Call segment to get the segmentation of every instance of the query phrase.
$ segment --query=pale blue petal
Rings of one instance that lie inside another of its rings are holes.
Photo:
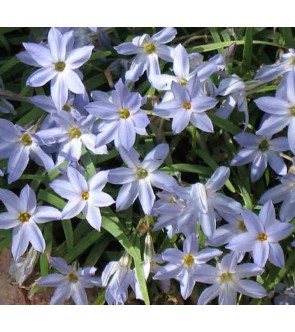
[[[45,249],[45,241],[41,231],[37,225],[33,222],[31,221],[27,223],[26,228],[27,235],[29,239],[29,240],[34,248],[36,250],[43,253]]]
[[[123,185],[120,190],[117,197],[116,202],[116,210],[119,211],[124,210],[131,206],[134,202],[137,197],[138,197],[139,189],[139,185],[138,181],[136,181],[131,183]]]
[[[259,218],[263,224],[266,231],[268,230],[268,229],[273,223],[276,217],[275,212],[275,210],[272,202],[270,200],[266,202],[262,208],[259,213]]]
[[[143,168],[147,169],[150,172],[152,172],[159,168],[159,166],[163,163],[167,156],[169,152],[169,145],[167,144],[159,144],[146,155],[142,163]]]
[[[261,298],[267,296],[266,290],[264,289],[262,285],[261,285],[257,282],[250,280],[240,280],[233,284],[233,286],[237,292],[253,298]]]
[[[115,184],[124,184],[132,182],[136,180],[137,178],[134,170],[133,170],[129,168],[121,167],[119,168],[112,169],[109,171],[108,178],[108,182]]]
[[[62,107],[66,104],[68,97],[68,90],[65,79],[64,78],[62,74],[57,74],[51,81],[51,94],[53,101],[57,108],[58,109],[62,109]]]
[[[294,155],[295,153],[295,118],[293,117],[292,117],[289,124],[288,129],[288,141],[290,148],[291,152],[292,151]]]
[[[282,270],[285,266],[285,264],[284,253],[281,247],[278,243],[270,243],[269,246],[269,261],[276,266],[280,267]]]
[[[261,135],[272,135],[279,132],[289,124],[290,120],[290,116],[288,115],[277,116],[275,115],[271,115],[266,118],[265,119],[261,125],[260,129],[256,132],[256,134]]]
[[[65,42],[63,36],[60,31],[56,28],[52,28],[49,30],[48,37],[48,45],[50,49],[52,59],[54,62],[65,61],[66,51],[66,47]]]
[[[89,203],[99,207],[104,207],[109,206],[115,202],[112,197],[108,194],[103,192],[96,192],[92,195],[91,193],[88,201]]]
[[[193,125],[203,131],[212,133],[214,132],[214,128],[211,119],[204,113],[194,113],[196,112],[192,113],[190,120]]]
[[[221,305],[236,305],[237,299],[237,292],[233,289],[227,284],[225,284],[220,287],[219,292],[218,304]]]
[[[292,231],[293,227],[293,225],[285,222],[274,222],[274,223],[267,225],[266,230],[268,238],[268,242],[272,243],[273,242],[277,242],[282,240],[290,235]]]
[[[283,158],[278,155],[278,153],[272,151],[268,151],[267,156],[269,165],[276,173],[280,175],[284,175],[287,174],[287,167],[285,163]]]
[[[29,149],[23,146],[14,150],[9,159],[8,163],[8,167],[7,167],[9,175],[8,176],[8,183],[10,184],[15,181],[19,179],[23,173],[29,161]]]
[[[270,198],[274,204],[275,204],[284,200],[286,196],[290,189],[289,188],[289,187],[283,184],[280,184],[270,189],[264,193],[258,202],[259,204],[263,204],[267,202]],[[295,214],[295,209],[294,212]]]
[[[88,185],[85,179],[78,170],[70,166],[70,167],[67,168],[67,175],[70,183],[76,193],[88,192]]]
[[[150,215],[154,204],[155,198],[155,197],[150,181],[146,178],[147,179],[139,180],[139,191],[138,196],[143,210],[145,214]]]
[[[56,289],[50,301],[50,305],[59,305],[63,304],[65,300],[69,299],[71,295],[71,287],[70,283],[66,282],[64,283]]]
[[[35,211],[33,217],[32,215],[33,220],[37,223],[44,223],[55,220],[61,220],[62,216],[62,214],[60,211],[53,207],[43,206],[38,206]]]
[[[16,213],[4,212],[5,213],[0,213],[0,229],[10,229],[16,227],[20,225],[20,223],[18,219],[18,217]]]
[[[264,228],[262,222],[258,216],[256,214],[249,210],[244,210],[241,212],[247,229],[251,234],[255,236],[260,233],[264,233]]]
[[[52,63],[49,49],[45,45],[33,43],[23,43],[23,45],[26,50],[33,60],[37,62],[39,66],[47,66],[51,64]],[[21,57],[21,62],[22,60],[22,55]],[[30,65],[34,65],[32,64],[30,63]]]
[[[236,252],[242,253],[252,251],[254,247],[256,240],[256,238],[252,235],[247,232],[245,233],[239,234],[232,238],[226,248]]]
[[[50,262],[52,267],[53,267],[60,272],[64,274],[68,274],[72,269],[72,268],[69,264],[68,266],[66,262],[63,258],[57,257],[50,257]]]
[[[90,225],[95,229],[100,232],[102,219],[99,207],[88,204],[90,203],[86,204],[82,212],[84,214],[85,218]]]
[[[172,190],[177,184],[177,182],[172,176],[160,171],[155,171],[150,174],[149,173],[149,178],[152,185],[157,188],[164,190]]]
[[[232,166],[239,166],[244,165],[253,161],[259,153],[257,150],[247,149],[249,148],[244,148],[238,152],[232,160],[230,164]]]
[[[63,209],[62,214],[62,219],[69,219],[73,218],[79,214],[82,211],[86,204],[86,203],[87,202],[80,197],[79,198],[75,198],[68,201],[68,202]]]
[[[166,27],[158,32],[152,36],[152,41],[163,44],[165,44],[171,41],[175,38],[176,33],[177,35],[177,30],[174,28],[170,27]]]
[[[180,78],[184,78],[188,76],[189,72],[189,60],[188,55],[184,47],[180,44],[174,49],[174,51],[173,70],[176,76]]]
[[[240,279],[249,277],[253,277],[259,275],[261,275],[264,271],[264,269],[253,263],[247,263],[239,265],[238,265],[235,272],[236,276]]]
[[[16,262],[21,255],[25,252],[29,244],[29,237],[27,233],[25,225],[21,225],[13,229],[13,235],[11,251],[14,259]]]
[[[252,254],[253,254],[254,263],[262,267],[264,267],[268,258],[269,254],[269,243],[266,241],[262,241],[256,240],[254,245]]]
[[[212,301],[212,300],[218,296],[219,292],[219,287],[217,284],[213,284],[213,285],[205,289],[201,294],[198,300],[198,305],[205,305]]]
[[[184,300],[186,300],[191,294],[193,290],[195,283],[195,282],[191,277],[188,270],[186,268],[179,279],[180,284],[181,294]]]
[[[50,274],[43,277],[39,280],[38,280],[36,284],[39,286],[48,287],[57,287],[66,280],[67,280],[67,277],[63,275],[56,273],[52,273],[54,274]]]
[[[124,148],[128,151],[132,148],[135,142],[135,138],[136,136],[134,124],[132,120],[133,119],[129,117],[128,119],[120,119],[118,126],[118,139],[117,146],[120,147],[122,146]]]
[[[222,166],[217,168],[211,177],[206,183],[206,189],[209,189],[213,191],[217,191],[221,189],[222,188],[229,177],[230,175],[230,169],[227,167]]]
[[[282,200],[284,200],[282,206],[281,204],[280,213],[280,219],[284,222],[288,222],[292,220],[295,216],[295,192],[293,191],[289,193],[288,192],[287,196],[281,196],[280,202]],[[283,188],[286,189],[286,187]],[[274,189],[277,187],[273,188]]]
[[[54,72],[53,65],[49,65],[45,67],[43,67],[41,68],[31,74],[28,78],[25,84],[33,87],[38,87],[43,86],[49,81],[53,79],[57,74],[55,70]]]
[[[80,47],[76,49],[71,50],[71,51],[68,56],[67,54],[66,62],[68,66],[72,69],[77,69],[90,59],[94,46],[92,45],[88,45],[90,46],[86,46]]]
[[[253,161],[251,168],[251,182],[255,182],[261,178],[263,174],[267,167],[267,155],[261,152],[259,153],[257,153]]]
[[[77,94],[82,94],[85,92],[85,88],[80,78],[76,72],[72,70],[68,69],[63,72],[64,77],[63,78],[68,89],[74,93]]]
[[[66,199],[69,200],[80,197],[81,192],[77,193],[73,188],[71,185],[68,180],[56,179],[50,185],[50,186],[57,194]]]
[[[264,111],[264,112],[278,116],[289,116],[290,114],[290,105],[287,101],[279,99],[275,97],[262,97],[255,100],[253,101],[256,103],[257,107]]]
[[[36,208],[37,203],[36,198],[36,196],[34,192],[29,186],[30,185],[26,185],[21,191],[20,196],[20,205],[22,212],[27,212],[31,215],[33,214]]]
[[[85,290],[80,283],[81,282],[77,282],[72,285],[72,292],[71,296],[76,305],[87,305],[88,303],[87,295]]]
[[[123,160],[128,167],[132,169],[136,169],[140,167],[139,156],[138,152],[133,148],[132,148],[128,151],[126,150],[122,147],[120,147],[119,150],[120,155]]]

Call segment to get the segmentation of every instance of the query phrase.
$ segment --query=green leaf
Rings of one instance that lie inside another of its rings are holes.
[[[230,41],[215,43],[198,46],[193,47],[187,50],[190,52],[207,52],[220,49],[223,48],[228,47],[232,44],[234,43],[238,46],[239,45],[243,45],[245,44],[245,40],[238,40],[234,41]],[[273,46],[277,48],[284,48],[283,46],[275,43],[257,40],[253,40],[253,44],[268,45]]]
[[[185,164],[174,164],[172,165],[160,168],[160,170],[169,173],[175,173],[176,171],[180,172],[184,172],[193,173],[206,176],[210,176],[212,173],[211,169],[207,167],[197,165]]]
[[[246,27],[245,41],[243,53],[242,67],[247,68],[249,68],[251,64],[252,59],[253,43],[253,29],[252,27],[248,27],[247,29]]]
[[[73,231],[71,220],[62,220],[62,225],[64,232],[66,240],[66,246],[68,251],[69,251],[73,248],[74,244],[74,240]]]
[[[285,40],[285,45],[289,48],[293,48],[295,47],[295,43],[294,38],[292,31],[292,28],[288,27],[282,27],[278,29],[280,31],[282,35]]]
[[[217,116],[213,114],[208,114],[214,124],[215,125],[225,130],[233,135],[236,135],[241,132],[241,129],[237,126],[228,120],[220,118]]]
[[[13,57],[11,58],[5,62],[3,66],[0,67],[0,75],[2,75],[11,69],[15,66],[20,62],[18,58],[17,57]]]

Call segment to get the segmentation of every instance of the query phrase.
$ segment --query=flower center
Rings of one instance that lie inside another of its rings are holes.
[[[25,134],[21,137],[21,141],[23,145],[28,146],[32,144],[32,139],[30,135],[26,133],[27,134]]]
[[[69,129],[69,137],[72,139],[76,139],[80,137],[81,136],[81,132],[77,127],[73,127]]]
[[[290,107],[290,112],[292,116],[295,116],[295,106],[291,106],[293,107]]]
[[[239,230],[242,230],[240,231],[245,232],[247,230],[245,225],[243,221],[241,220],[239,221],[238,222],[238,226]]]
[[[143,179],[147,177],[148,176],[148,172],[144,169],[143,168],[139,168],[138,170],[137,168],[136,174],[139,179]]]
[[[187,84],[187,80],[183,79],[182,78],[179,82],[180,85],[182,86],[186,86]]]
[[[189,102],[184,102],[183,107],[185,110],[190,110],[191,108],[191,103]]]
[[[269,148],[269,143],[265,140],[264,140],[260,142],[259,146],[259,150],[264,151],[268,150]]]
[[[74,283],[78,281],[78,278],[75,273],[72,272],[68,274],[68,280],[73,283]]]
[[[85,199],[85,201],[89,199],[89,193],[87,192],[82,192],[82,195],[81,196],[84,201]]]
[[[55,63],[55,69],[56,71],[61,72],[65,69],[66,63],[64,62],[59,62]]]
[[[62,108],[63,111],[68,112],[71,110],[71,106],[67,104],[65,104]]]
[[[154,44],[152,43],[147,43],[146,45],[145,43],[144,50],[147,54],[151,54],[155,52],[156,48]]]
[[[188,266],[190,266],[194,264],[194,257],[191,255],[189,254],[185,256],[184,260],[184,264]]]
[[[268,237],[267,236],[265,233],[261,233],[257,235],[259,236],[256,238],[260,241],[266,241]]]
[[[233,280],[232,274],[228,272],[221,274],[220,277],[221,283],[229,282]]]
[[[125,119],[129,118],[130,114],[129,110],[124,108],[122,108],[119,110],[119,114],[120,118]]]
[[[170,196],[168,202],[171,204],[176,204],[176,199],[172,196]]]
[[[23,223],[26,222],[28,222],[31,216],[29,213],[25,212],[26,213],[21,213],[19,217],[19,221]]]

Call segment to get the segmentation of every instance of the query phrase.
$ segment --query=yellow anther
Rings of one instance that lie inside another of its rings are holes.
[[[59,62],[55,63],[55,69],[56,71],[61,72],[65,69],[66,63],[64,62]]]
[[[68,274],[68,280],[73,283],[74,283],[78,281],[78,278],[75,273],[72,272]]]
[[[269,144],[266,140],[262,140],[264,141],[261,141],[259,145],[259,149],[262,151],[267,151],[269,148]]]
[[[152,43],[147,43],[146,45],[145,43],[144,49],[147,54],[151,54],[155,52],[156,50],[156,48],[154,44]]]
[[[21,213],[19,217],[19,221],[22,222],[28,222],[30,220],[31,216],[29,213],[25,212],[26,213]]]
[[[257,235],[259,236],[256,238],[260,241],[266,241],[268,237],[267,236],[265,233],[261,233]]]
[[[31,136],[27,133],[26,133],[21,137],[21,141],[23,145],[28,146],[32,144],[32,140]]]
[[[119,114],[120,118],[125,119],[129,118],[130,114],[129,110],[124,108],[122,108],[119,110]]]
[[[184,102],[183,107],[186,111],[187,110],[191,109],[191,103],[189,102]]]
[[[228,272],[224,273],[220,275],[220,279],[222,283],[227,282],[229,282],[233,280],[232,274]]]
[[[74,127],[73,127],[69,129],[69,137],[72,139],[76,139],[80,137],[81,136],[81,132],[78,128]]]
[[[188,266],[189,266],[193,265],[194,261],[194,257],[191,255],[189,254],[185,256],[184,260],[184,264]]]
[[[88,200],[89,198],[89,193],[87,192],[82,192],[82,195],[81,196],[83,200]]]
[[[62,108],[63,111],[68,112],[71,110],[71,106],[67,104],[65,104]]]
[[[247,230],[245,225],[243,221],[241,219],[238,223],[238,227],[241,231],[245,232]]]
[[[139,168],[138,170],[137,168],[136,174],[139,179],[143,179],[147,177],[148,176],[148,172],[144,169],[143,168]]]
[[[182,86],[186,86],[187,84],[187,80],[183,79],[182,78],[179,82],[180,85]]]

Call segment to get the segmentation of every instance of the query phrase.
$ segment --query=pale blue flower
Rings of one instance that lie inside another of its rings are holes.
[[[56,112],[51,115],[51,119],[55,121],[57,125],[56,127],[39,131],[38,134],[44,144],[51,146],[57,143],[61,143],[58,151],[56,164],[58,165],[64,161],[77,161],[80,159],[82,152],[82,146],[84,146],[94,154],[107,154],[107,149],[105,145],[96,148],[95,145],[96,136],[92,132],[94,120],[92,116],[82,117],[75,119],[70,113],[64,112]]]
[[[24,46],[29,55],[34,61],[29,63],[41,68],[39,69],[29,76],[26,84],[33,87],[37,87],[45,85],[49,81],[51,81],[51,96],[56,104],[57,108],[61,109],[68,99],[68,91],[78,94],[84,93],[85,88],[81,81],[81,72],[77,69],[82,66],[90,57],[94,46],[85,46],[77,48],[73,48],[74,36],[74,32],[70,31],[63,34],[56,28],[51,28],[48,34],[48,45],[42,43],[38,44],[34,43],[23,43]]]
[[[217,92],[218,95],[225,96],[227,97],[219,109],[215,114],[223,119],[227,119],[231,114],[236,107],[239,112],[244,112],[245,118],[244,127],[247,128],[249,121],[249,117],[247,99],[246,90],[246,86],[242,79],[236,75],[232,75],[229,77],[221,80]]]
[[[259,204],[265,204],[269,199],[275,204],[281,202],[283,202],[280,209],[280,219],[284,222],[288,222],[292,220],[295,216],[295,174],[289,173],[284,176],[279,178],[282,183],[270,189],[263,194],[259,201]]]
[[[247,230],[245,233],[235,236],[226,247],[229,249],[239,253],[252,252],[254,263],[264,268],[267,260],[268,260],[273,264],[281,268],[284,268],[284,254],[282,249],[278,242],[289,236],[292,231],[293,227],[292,225],[278,220],[276,219],[274,206],[271,201],[268,201],[260,211],[259,216],[249,210],[242,211],[242,213]]]
[[[222,166],[217,168],[209,180],[205,184],[197,183],[191,186],[191,198],[197,206],[198,210],[198,215],[202,229],[206,236],[210,238],[213,236],[216,229],[216,223],[217,215],[220,211],[220,213],[234,214],[242,208],[240,204],[231,198],[224,195],[224,194],[217,192],[223,187],[225,183],[228,179],[230,174],[230,168]]]
[[[251,263],[242,264],[238,265],[238,256],[234,253],[230,253],[223,257],[220,263],[217,263],[216,267],[211,266],[206,264],[197,269],[196,274],[196,281],[212,285],[206,288],[201,294],[198,300],[199,305],[206,305],[218,296],[218,305],[235,305],[237,302],[237,294],[240,293],[253,298],[261,298],[266,296],[267,294],[264,288],[258,282],[250,280],[244,280],[244,278],[260,275],[265,271],[262,268],[255,264]]]
[[[158,115],[167,118],[172,118],[172,129],[175,134],[182,132],[191,122],[193,126],[207,132],[214,132],[214,130],[212,122],[206,113],[206,111],[213,108],[218,102],[215,98],[205,96],[202,89],[202,85],[197,76],[188,81],[187,85],[183,86],[175,82],[172,82],[171,88],[173,95],[173,99],[166,101],[162,101],[153,111]]]
[[[211,238],[207,240],[207,244],[211,246],[221,246],[227,243],[238,234],[241,234],[247,231],[246,225],[245,225],[242,214],[241,213],[241,208],[239,212],[240,213],[226,214],[221,215],[226,222],[226,224],[219,227],[216,230]]]
[[[267,117],[264,117],[264,121],[262,123],[260,128],[257,132],[258,135],[272,135],[279,132],[284,128],[288,126],[288,140],[291,151],[295,154],[295,79],[294,68],[293,71],[293,75],[288,75],[286,83],[287,92],[286,90],[286,97],[280,94],[273,97],[262,97],[255,100],[254,101],[258,107],[262,110],[267,113]]]
[[[128,254],[124,254],[119,261],[112,261],[107,264],[102,274],[101,281],[102,279],[102,287],[107,287],[105,295],[105,299],[109,305],[123,305],[127,301],[128,295],[128,291],[129,285],[133,290],[137,299],[143,299],[141,291],[138,282],[135,271],[130,268],[132,260]]]
[[[6,114],[11,113],[16,114],[15,109],[14,111],[14,106],[9,102],[5,99],[1,97],[0,98],[0,113],[2,113]],[[0,79],[0,89],[4,89],[4,85],[1,76]]]
[[[30,242],[35,249],[40,252],[44,252],[45,248],[45,242],[42,233],[37,224],[41,224],[55,220],[60,220],[62,216],[60,211],[55,208],[46,206],[37,206],[36,196],[32,189],[27,185],[21,190],[20,197],[16,196],[13,192],[5,189],[0,189],[0,199],[8,211],[0,214],[0,229],[13,229],[12,247],[11,249],[13,257],[17,261],[22,254],[26,251]]]
[[[280,62],[271,65],[267,65],[263,66],[262,67],[257,73],[255,77],[255,79],[267,82],[271,81],[280,76],[290,72],[294,70],[295,64],[295,50],[293,49],[289,49],[289,53],[281,55],[280,58]]]
[[[159,144],[147,154],[142,162],[139,161],[139,155],[133,147],[130,151],[128,151],[121,147],[119,150],[121,157],[128,167],[129,168],[123,167],[112,169],[109,172],[108,182],[115,184],[123,184],[118,194],[116,204],[117,212],[126,209],[132,205],[137,197],[138,197],[145,214],[150,215],[154,204],[155,198],[152,186],[166,190],[176,185],[176,180],[171,176],[163,172],[157,170],[167,157],[169,150],[168,144]]]
[[[231,166],[238,166],[246,164],[252,162],[251,171],[251,182],[254,182],[260,179],[267,167],[268,162],[270,166],[278,175],[285,175],[287,172],[287,168],[285,163],[283,159],[279,154],[279,152],[289,150],[289,146],[287,138],[283,137],[275,138],[273,140],[271,136],[260,136],[249,133],[242,133],[235,136],[234,139],[244,148],[239,151],[231,161]]]
[[[114,48],[119,54],[130,55],[136,54],[135,58],[132,61],[130,69],[126,72],[125,76],[126,80],[134,82],[138,80],[146,70],[148,78],[160,74],[159,58],[169,62],[173,60],[173,49],[163,44],[167,43],[174,39],[177,32],[175,28],[164,28],[152,36],[151,37],[147,34],[133,38],[132,42],[126,42],[115,47]]]
[[[160,199],[155,202],[152,213],[153,215],[157,216],[155,224],[153,228],[154,231],[159,230],[165,227],[167,230],[167,234],[170,239],[175,233],[182,233],[187,236],[197,231],[196,230],[196,224],[198,217],[198,210],[194,200],[192,200],[189,187],[185,188],[176,185],[172,192],[164,191],[156,194]]]
[[[180,283],[181,294],[184,299],[187,299],[191,294],[193,290],[195,284],[197,271],[198,268],[210,260],[222,254],[221,250],[213,249],[204,249],[200,251],[198,250],[199,242],[195,234],[192,234],[184,240],[183,245],[183,251],[173,248],[169,248],[164,251],[161,255],[163,260],[167,262],[166,265],[161,267],[154,276],[153,279],[160,280],[164,280],[173,278],[179,281]]]
[[[67,300],[71,298],[76,305],[87,305],[88,303],[87,295],[85,289],[86,288],[101,287],[101,279],[95,276],[96,269],[95,267],[77,268],[75,266],[67,265],[66,261],[62,258],[56,257],[51,257],[50,260],[51,266],[60,272],[46,275],[36,282],[37,286],[48,287],[57,287],[50,301],[50,305],[61,305]]]
[[[28,164],[30,158],[35,161],[38,165],[42,166],[48,171],[54,168],[54,164],[52,158],[43,151],[40,146],[43,143],[38,134],[28,131],[17,125],[15,125],[9,121],[4,119],[0,119],[0,133],[6,133],[0,136],[0,159],[5,158],[9,158],[7,169],[8,177],[8,183],[12,183],[20,178]]]
[[[62,197],[68,200],[62,212],[62,218],[65,219],[75,218],[81,211],[90,225],[97,230],[100,231],[102,219],[100,211],[100,207],[104,207],[109,206],[114,203],[114,201],[111,196],[103,192],[102,190],[105,186],[108,180],[108,171],[103,171],[99,172],[93,176],[87,181],[81,173],[70,165],[67,169],[67,179],[63,178],[54,180],[50,185],[51,188]]]
[[[127,150],[131,149],[135,142],[136,134],[143,135],[147,135],[146,127],[150,122],[145,112],[140,107],[145,103],[145,99],[137,92],[131,93],[120,79],[116,84],[114,90],[107,101],[107,95],[95,93],[96,98],[101,99],[88,104],[85,108],[90,114],[100,119],[100,123],[98,127],[99,132],[96,139],[96,146],[99,147],[109,143],[114,140],[115,145],[117,148],[121,146]]]

